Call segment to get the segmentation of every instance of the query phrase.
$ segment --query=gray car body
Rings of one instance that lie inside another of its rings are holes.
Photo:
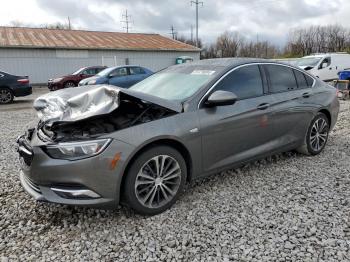
[[[337,121],[339,106],[335,89],[313,77],[314,83],[312,88],[297,90],[276,94],[266,94],[262,96],[238,101],[234,105],[208,108],[203,105],[217,83],[230,72],[240,67],[252,64],[274,64],[290,67],[296,70],[301,70],[292,66],[266,60],[244,59],[215,59],[191,63],[192,66],[225,67],[218,75],[186,101],[179,102],[183,109],[181,113],[165,118],[135,126],[102,136],[113,139],[110,145],[99,155],[91,158],[75,161],[52,159],[39,147],[48,143],[39,140],[35,130],[30,144],[34,152],[34,156],[31,166],[22,165],[21,182],[26,191],[38,200],[75,205],[83,205],[102,208],[114,208],[120,203],[120,197],[123,186],[123,179],[134,158],[143,150],[153,144],[164,144],[172,146],[179,150],[186,160],[189,173],[188,180],[192,180],[214,174],[226,169],[237,167],[247,162],[263,158],[269,155],[294,149],[302,145],[306,136],[309,124],[318,112],[323,112],[329,117],[332,129]],[[64,187],[70,184],[80,184],[102,196],[98,199],[78,200],[62,198],[51,189],[58,186]],[[116,168],[112,170],[108,165],[117,152],[121,152],[121,157]],[[259,110],[258,106],[267,102],[270,106],[265,110]],[[157,103],[157,98],[153,97],[151,101]],[[161,105],[166,106],[163,99]],[[306,92],[309,97],[304,97]]]

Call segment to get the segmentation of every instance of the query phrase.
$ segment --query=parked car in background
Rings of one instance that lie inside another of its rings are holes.
[[[114,85],[119,87],[128,88],[133,85],[143,80],[149,76],[153,74],[153,72],[146,68],[138,66],[120,66],[108,68],[102,71],[95,76],[80,81],[79,86],[88,85],[107,84]]]
[[[115,208],[122,202],[142,214],[155,215],[171,207],[183,191],[185,183],[277,153],[296,149],[303,154],[319,155],[326,146],[329,133],[336,124],[339,110],[339,102],[334,88],[296,67],[267,60],[247,59],[213,59],[173,66],[154,74],[128,89],[116,88],[106,85],[82,87],[50,93],[38,99],[34,105],[42,119],[37,127],[29,130],[18,139],[18,148],[22,166],[21,182],[26,191],[38,200],[65,204]],[[62,101],[72,101],[73,111],[56,104]],[[88,99],[93,106],[87,106],[84,102]]]
[[[26,96],[32,94],[32,88],[30,84],[29,77],[27,76],[20,76],[12,75],[8,73],[1,71],[0,72],[0,104],[7,104],[12,102],[14,98],[15,97],[19,97]]]
[[[49,79],[48,82],[48,88],[52,91],[58,90],[64,88],[74,87],[78,85],[81,80],[95,75],[108,67],[104,66],[90,66],[92,67],[87,67],[81,68],[73,73],[72,74],[53,79]]]
[[[323,54],[316,54],[308,56],[303,57],[297,61],[296,65],[318,78],[324,81],[330,81],[338,79],[338,73],[343,70],[350,67],[350,54],[344,53],[325,53]]]

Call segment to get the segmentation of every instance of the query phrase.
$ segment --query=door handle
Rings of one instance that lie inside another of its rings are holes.
[[[266,103],[264,103],[260,105],[256,108],[259,110],[265,110],[269,108],[270,106],[270,104]]]
[[[305,93],[301,95],[303,96],[301,97],[308,98],[311,96],[310,93]]]

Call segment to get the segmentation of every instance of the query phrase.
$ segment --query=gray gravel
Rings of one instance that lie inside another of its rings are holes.
[[[21,189],[18,177],[19,167],[14,147],[15,138],[23,132],[27,123],[35,119],[35,114],[30,110],[0,111],[0,261],[23,260],[77,260],[180,261],[233,261],[350,261],[350,102],[342,102],[339,122],[332,133],[327,147],[324,153],[316,157],[307,157],[293,153],[287,153],[248,165],[240,169],[228,171],[221,174],[192,184],[172,209],[156,217],[141,217],[123,208],[113,211],[96,210],[41,203],[37,203]]]

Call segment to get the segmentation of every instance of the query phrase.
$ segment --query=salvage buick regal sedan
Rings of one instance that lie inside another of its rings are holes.
[[[174,66],[157,73],[127,90],[109,86],[93,86],[62,90],[40,97],[34,104],[40,119],[39,124],[18,139],[18,147],[22,168],[20,179],[25,190],[37,200],[59,203],[104,208],[113,208],[122,203],[142,214],[153,215],[164,211],[173,205],[183,190],[186,182],[274,154],[295,149],[307,155],[318,155],[325,147],[329,133],[337,121],[339,106],[335,89],[298,68],[266,60],[242,59],[216,59]]]

